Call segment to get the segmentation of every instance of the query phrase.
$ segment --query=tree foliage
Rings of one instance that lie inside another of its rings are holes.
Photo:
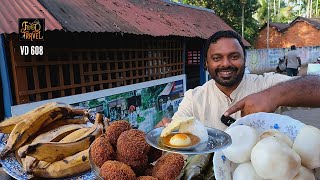
[[[297,16],[310,17],[320,17],[320,0],[171,0],[173,1],[186,4],[203,7],[214,10],[217,15],[219,16],[230,26],[237,32],[241,35],[242,28],[242,24],[241,20],[242,14],[242,6],[241,2],[245,2],[244,9],[245,9],[244,16],[244,38],[253,44],[254,40],[258,33],[258,29],[267,22],[268,18],[268,1],[269,3],[269,20],[272,22],[289,23],[294,20]]]
[[[259,25],[258,21],[253,18],[253,15],[257,10],[260,6],[257,0],[182,0],[183,3],[192,5],[199,6],[214,10],[217,15],[219,16],[230,26],[237,32],[241,35],[242,27],[242,20],[241,22],[242,14],[242,6],[241,1],[246,2],[244,5],[244,38],[253,44],[255,37],[257,36]]]
[[[288,23],[295,19],[297,15],[297,12],[293,10],[294,6],[292,6],[293,3],[290,4],[292,5],[286,4],[284,1],[280,0],[269,0],[269,18],[271,22],[286,23]],[[258,22],[259,20],[260,25],[262,25],[266,23],[268,19],[268,5],[267,0],[259,0],[259,2],[261,5],[261,6],[258,10],[256,15]]]
[[[300,16],[305,17],[319,17],[320,13],[319,9],[320,5],[320,0],[290,0],[286,1],[282,0],[258,0],[261,5],[261,6],[258,10],[256,16],[260,24],[264,24],[267,20],[268,15],[267,17],[268,6],[267,2],[269,1],[270,12],[269,17],[270,21],[275,22],[285,23],[289,23],[293,21],[296,17]]]

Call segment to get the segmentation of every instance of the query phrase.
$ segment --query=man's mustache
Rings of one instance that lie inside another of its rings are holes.
[[[236,71],[239,69],[235,67],[229,67],[227,68],[220,68],[215,70],[216,73],[223,71]]]

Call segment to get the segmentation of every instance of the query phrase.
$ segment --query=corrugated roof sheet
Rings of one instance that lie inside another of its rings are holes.
[[[273,27],[274,27],[279,31],[280,31],[287,27],[289,24],[281,23],[274,23],[270,22],[270,26]]]
[[[303,21],[313,26],[318,29],[320,29],[320,18],[309,18],[301,17],[299,16],[290,23],[288,24],[282,23],[278,23],[270,22],[270,27],[274,27],[278,29],[277,30],[282,32],[285,31],[292,26],[297,22],[299,22]],[[267,23],[266,23],[259,29],[261,30],[267,27]]]
[[[53,17],[51,15],[37,0],[1,0],[0,5],[0,34],[5,33],[14,33],[12,32],[18,33],[18,19],[21,18],[45,18],[45,22],[46,30],[60,30],[63,28],[62,27],[57,20]]]
[[[304,21],[310,24],[318,29],[320,29],[320,18],[308,18],[302,17],[298,17],[291,23],[290,24],[291,27],[295,22],[302,21]]]
[[[73,32],[79,32],[83,31],[90,32],[118,32],[138,34],[145,34],[155,36],[166,36],[173,35],[189,37],[198,37],[206,39],[214,32],[218,30],[232,29],[212,11],[206,10],[202,10],[199,8],[192,8],[173,3],[165,2],[161,0],[38,0],[62,25],[67,30]]]

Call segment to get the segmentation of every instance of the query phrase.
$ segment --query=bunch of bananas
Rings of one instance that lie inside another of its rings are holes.
[[[0,133],[4,133],[9,134],[6,144],[0,155],[2,159],[7,157],[11,153],[15,153],[18,160],[22,165],[23,169],[32,176],[47,178],[61,178],[75,175],[86,171],[90,169],[89,158],[89,154],[88,150],[92,142],[103,133],[104,126],[103,121],[103,116],[97,112],[94,124],[90,126],[88,116],[88,112],[84,110],[75,109],[68,105],[60,103],[48,103],[37,108],[22,115],[12,117],[0,123]]]

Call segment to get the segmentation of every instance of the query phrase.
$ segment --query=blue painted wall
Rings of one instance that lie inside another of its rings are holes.
[[[7,62],[5,49],[4,42],[4,36],[2,33],[0,36],[0,68],[1,78],[3,90],[3,95],[2,93],[3,98],[4,110],[5,114],[3,115],[6,117],[11,117],[11,107],[13,104],[12,99],[11,88],[10,79],[8,71],[8,67]]]
[[[199,69],[200,73],[200,85],[203,85],[206,81],[206,76],[204,66],[205,62],[204,55],[204,45],[202,45],[200,52],[200,71]]]

